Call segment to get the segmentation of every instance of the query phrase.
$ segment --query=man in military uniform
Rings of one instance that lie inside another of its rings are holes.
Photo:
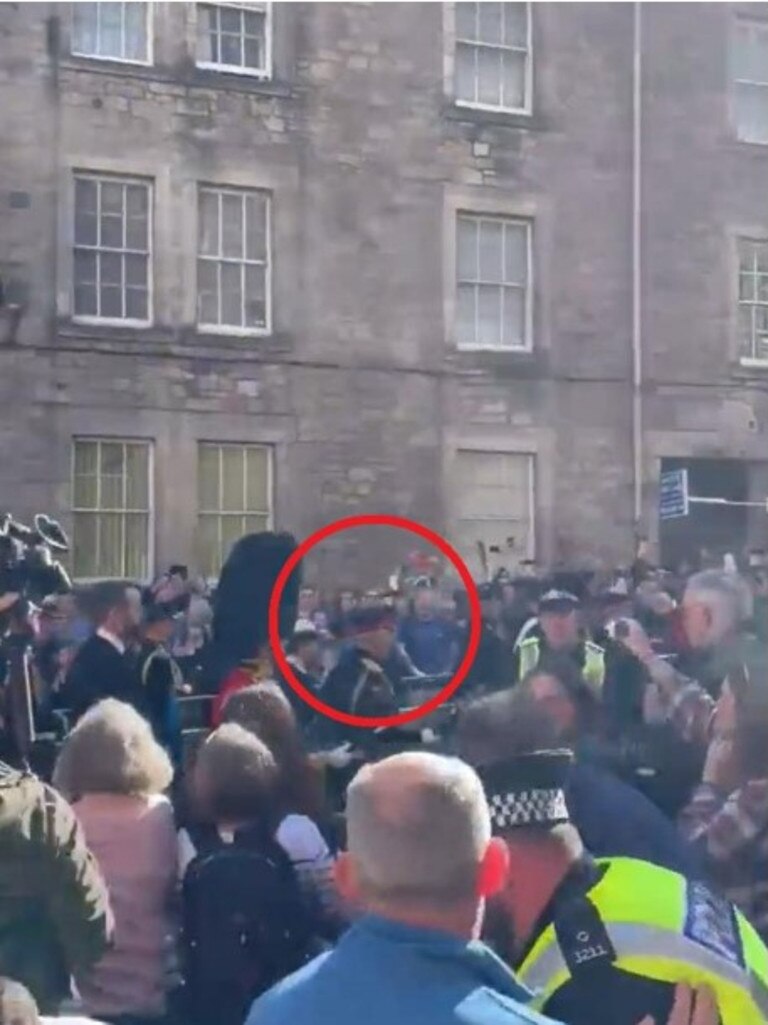
[[[501,760],[488,762],[479,769],[489,803],[494,834],[505,838],[509,855],[508,880],[490,917],[493,942],[534,997],[532,1007],[567,1025],[633,1025],[642,1020],[667,1021],[677,982],[710,987],[718,1001],[721,1025],[762,1025],[768,1014],[768,951],[755,930],[732,904],[709,889],[707,885],[646,861],[620,857],[595,860],[586,850],[569,816],[564,790],[571,756],[569,751],[544,751],[508,758],[502,744],[495,749]]]
[[[329,673],[321,692],[321,699],[338,710],[354,715],[372,717],[392,715],[399,711],[394,686],[383,668],[394,648],[396,626],[394,610],[384,602],[380,602],[352,610],[347,619],[347,636],[350,642],[342,654],[336,667]],[[360,730],[338,724],[345,732],[343,739],[359,739]]]
[[[182,672],[170,653],[168,645],[173,634],[177,619],[183,614],[184,598],[166,602],[157,601],[150,592],[145,592],[143,606],[143,621],[141,627],[142,644],[138,656],[137,670],[144,697],[143,705],[158,742],[164,746],[177,767],[181,764],[182,752],[181,722],[177,696],[185,689]]]
[[[538,629],[527,636],[516,648],[517,669],[516,677],[518,681],[539,666],[546,668],[548,661],[554,658],[560,661],[565,657],[572,658],[589,686],[597,693],[601,692],[605,679],[605,652],[600,646],[583,637],[579,621],[580,602],[576,596],[566,591],[553,589],[546,592],[540,599]]]

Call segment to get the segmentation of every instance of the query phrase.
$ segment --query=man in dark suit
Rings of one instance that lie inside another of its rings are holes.
[[[132,600],[129,585],[120,581],[104,581],[93,586],[86,598],[85,608],[95,627],[95,632],[82,646],[75,657],[66,679],[64,689],[64,702],[72,710],[74,722],[92,705],[105,698],[112,697],[132,705],[142,713],[146,713],[144,695],[135,661],[127,650],[138,627],[140,610]]]

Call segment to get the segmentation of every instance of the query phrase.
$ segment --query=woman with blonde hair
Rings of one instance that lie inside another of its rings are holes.
[[[86,977],[76,979],[86,1013],[105,1022],[156,1023],[166,1015],[168,957],[174,928],[171,907],[177,883],[176,834],[172,806],[164,794],[172,782],[173,771],[169,758],[154,738],[150,726],[131,706],[110,698],[90,708],[64,742],[54,773],[54,784],[72,804],[108,885],[115,918],[114,946]]]

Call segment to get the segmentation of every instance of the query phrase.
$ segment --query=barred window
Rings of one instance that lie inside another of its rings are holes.
[[[248,333],[266,333],[270,328],[270,198],[266,192],[209,186],[199,188],[198,217],[198,322],[201,327],[212,330]]]
[[[272,521],[272,450],[268,445],[201,443],[198,448],[198,565],[207,578],[216,578],[234,542],[247,533],[269,529]]]
[[[531,108],[531,14],[529,3],[461,2],[455,4],[456,47],[455,52],[455,88],[457,102],[479,107],[528,113]]]
[[[198,34],[197,53],[198,66],[266,78],[271,77],[271,56],[270,35],[271,5],[266,3],[199,3],[197,7]]]
[[[84,2],[73,4],[72,53],[79,56],[144,64],[150,63],[150,34],[151,2]]]
[[[741,239],[738,244],[739,264],[739,301],[738,305],[740,357],[744,360],[755,360],[768,363],[768,240],[755,240]]]
[[[94,578],[117,577],[144,581],[150,576],[150,534],[152,511],[151,446],[149,442],[80,438],[74,440],[72,490],[73,498],[73,522],[72,555],[73,573],[76,578]]]
[[[149,183],[139,180],[79,174],[75,177],[74,219],[74,316],[81,318],[148,324],[151,318],[150,274],[151,252],[151,187]]]
[[[458,347],[464,349],[529,350],[532,344],[530,326],[530,262],[531,222],[498,217],[461,213],[457,220],[457,311],[456,338]]]

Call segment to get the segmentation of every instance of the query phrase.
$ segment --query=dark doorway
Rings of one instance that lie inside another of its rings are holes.
[[[660,552],[663,566],[675,567],[685,560],[695,567],[700,566],[702,551],[719,558],[728,551],[737,556],[747,544],[748,532],[748,508],[744,506],[696,504],[692,502],[688,517],[659,522]],[[661,473],[682,469],[688,469],[689,495],[693,497],[723,498],[729,501],[744,502],[748,500],[748,463],[736,460],[664,458],[661,462]]]

